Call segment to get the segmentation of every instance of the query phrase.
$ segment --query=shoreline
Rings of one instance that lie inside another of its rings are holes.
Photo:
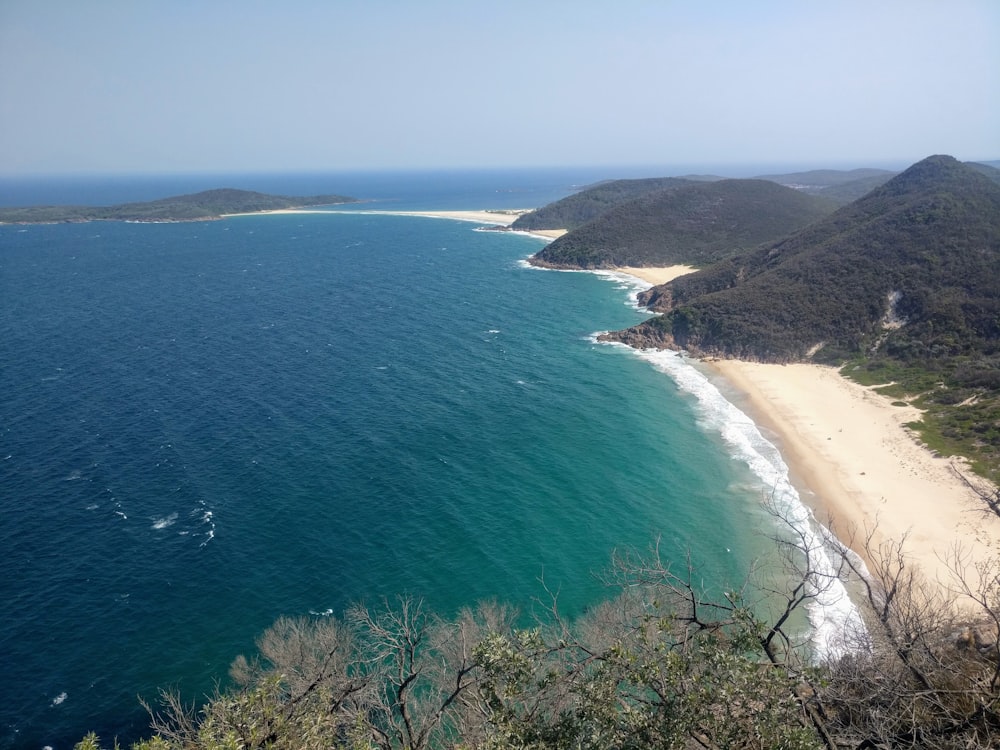
[[[874,553],[883,545],[904,540],[903,550],[906,560],[949,599],[954,590],[956,554],[960,556],[970,584],[978,583],[974,566],[996,556],[1000,547],[1000,518],[989,512],[984,502],[957,472],[962,472],[976,485],[986,488],[990,485],[967,469],[960,457],[939,457],[923,446],[905,424],[921,420],[922,412],[914,406],[905,406],[845,377],[834,367],[802,363],[783,365],[730,360],[703,360],[703,366],[717,387],[775,443],[788,468],[790,480],[813,515],[874,570],[872,556],[864,547],[869,533]],[[662,268],[622,268],[618,270],[656,286],[696,269],[682,266]]]
[[[630,275],[655,286],[666,283],[674,279],[697,270],[696,268],[686,265],[675,265],[664,267],[621,267],[614,270]]]
[[[359,214],[407,216],[456,220],[503,228],[497,230],[538,237],[550,240],[566,235],[567,229],[539,229],[528,231],[513,230],[507,229],[514,221],[531,209],[465,210],[424,210],[418,211],[396,210],[330,210],[303,208],[296,209],[284,209],[238,214],[228,214],[223,217],[269,215],[324,214]]]
[[[839,540],[872,566],[871,556],[864,548],[865,537],[872,533],[872,548],[906,539],[902,550],[907,560],[946,595],[953,589],[955,554],[960,551],[967,573],[974,575],[974,566],[994,555],[1000,536],[1000,518],[988,513],[985,504],[955,472],[964,468],[960,459],[935,456],[904,425],[920,419],[921,411],[912,406],[895,406],[891,400],[841,375],[835,368],[811,364],[766,364],[733,360],[715,360],[704,363],[740,409],[745,411],[758,426],[770,432],[789,468],[790,479],[801,491],[802,499]]]

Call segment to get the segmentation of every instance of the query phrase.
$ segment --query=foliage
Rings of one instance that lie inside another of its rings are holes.
[[[211,698],[199,709],[184,705],[176,694],[165,693],[162,712],[152,712],[154,736],[133,746],[133,750],[365,749],[480,748],[587,749],[704,748],[985,747],[1000,729],[1000,664],[996,644],[1000,620],[1000,561],[988,562],[971,572],[956,553],[953,584],[965,604],[943,600],[909,569],[901,544],[877,545],[870,534],[861,542],[871,569],[863,576],[855,557],[843,556],[835,569],[820,567],[814,554],[831,540],[809,543],[789,525],[775,540],[784,563],[781,587],[773,575],[721,595],[708,596],[695,585],[697,575],[690,565],[679,574],[663,563],[655,546],[648,554],[618,556],[609,579],[619,593],[572,624],[561,617],[554,597],[548,616],[525,628],[512,609],[486,603],[446,621],[426,612],[417,600],[402,598],[375,609],[355,607],[341,619],[281,619],[258,640],[259,656],[233,663],[234,687]],[[835,659],[817,665],[789,625],[793,615],[840,577],[860,585],[866,629],[844,632],[850,649]],[[99,750],[99,739],[89,734],[77,748]],[[956,619],[958,611],[973,624]]]
[[[335,195],[296,197],[269,195],[257,192],[232,189],[216,189],[188,195],[184,195],[147,202],[123,204],[108,207],[62,206],[42,206],[22,208],[0,208],[0,223],[45,223],[107,220],[126,221],[184,221],[217,218],[225,214],[242,213],[354,202],[356,199]]]
[[[536,229],[574,229],[596,218],[615,206],[645,194],[663,190],[669,190],[692,183],[689,179],[668,177],[604,181],[586,188],[579,192],[535,210],[518,218],[512,225],[512,229],[528,231]]]
[[[784,236],[807,225],[832,211],[834,206],[821,199],[763,180],[720,180],[658,190],[612,207],[596,218],[551,243],[534,257],[533,262],[545,266],[581,268],[604,268],[685,264],[703,266]]]

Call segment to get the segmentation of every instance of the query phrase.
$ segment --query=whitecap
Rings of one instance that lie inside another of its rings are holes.
[[[655,350],[636,350],[616,342],[607,342],[612,345],[626,348],[672,378],[681,390],[696,398],[700,426],[721,436],[733,457],[745,463],[760,481],[762,491],[768,494],[777,512],[784,518],[810,554],[812,563],[822,585],[810,582],[815,598],[806,609],[812,631],[811,640],[816,658],[820,661],[838,657],[850,650],[850,644],[865,636],[866,630],[857,607],[851,602],[844,584],[837,575],[836,557],[844,553],[842,546],[831,551],[832,536],[804,504],[789,478],[788,468],[775,445],[766,439],[748,416],[725,398],[715,385],[687,359],[678,352]]]
[[[177,521],[178,513],[174,512],[167,516],[156,520],[152,525],[152,529],[160,530],[168,527],[172,525]]]
[[[216,527],[214,520],[213,512],[210,510],[205,510],[201,519],[203,523],[210,526],[209,530],[206,532],[204,541],[198,546],[204,547],[214,538]]]
[[[66,691],[62,692],[53,699],[51,705],[56,706],[62,704],[66,699],[68,697]]]

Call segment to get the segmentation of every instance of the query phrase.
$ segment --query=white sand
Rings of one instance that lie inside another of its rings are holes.
[[[508,226],[529,210],[502,210],[492,211],[488,210],[422,211],[388,211],[375,210],[371,211],[361,211],[361,213],[370,213],[437,218],[443,218],[502,226]]]
[[[223,214],[227,217],[272,214],[280,215],[295,214],[319,214],[340,213],[363,214],[381,214],[450,219],[473,222],[484,225],[508,227],[520,216],[530,211],[530,209],[495,210],[415,211],[351,210],[328,211],[324,209],[302,208],[300,209],[281,209],[257,212],[229,214]],[[566,229],[535,229],[523,233],[548,239],[556,239],[567,233]]]
[[[906,538],[904,551],[928,579],[946,585],[952,580],[948,562],[959,545],[970,563],[996,555],[1000,544],[1000,518],[986,513],[983,501],[953,472],[956,467],[972,478],[960,461],[936,457],[918,442],[904,424],[920,418],[917,408],[896,406],[887,398],[840,375],[835,369],[811,364],[775,365],[729,360],[712,362],[712,367],[746,399],[742,405],[763,428],[773,430],[796,483],[807,491],[802,499],[811,504],[821,521],[832,520],[837,536],[848,543],[854,533],[853,549],[862,555],[861,543],[867,531],[877,528],[876,542]]]
[[[987,512],[984,502],[955,471],[959,471],[980,488],[995,489],[971,473],[960,459],[938,458],[922,445],[904,424],[920,420],[922,412],[914,407],[893,405],[893,401],[840,375],[834,368],[806,364],[776,365],[727,360],[710,363],[727,384],[738,390],[737,401],[765,429],[773,432],[795,482],[821,521],[832,525],[839,538],[864,557],[863,541],[872,531],[874,544],[905,539],[904,552],[929,580],[947,586],[954,578],[952,569],[958,549],[969,566],[1000,554],[1000,518]],[[697,269],[685,265],[662,268],[622,268],[618,270],[659,285]]]
[[[665,267],[622,267],[617,270],[648,282],[654,285],[664,284],[674,279],[697,270],[693,267],[685,265],[676,265]]]
[[[528,213],[529,209],[514,210],[452,211],[380,211],[372,213],[384,213],[396,215],[419,216],[433,218],[445,218],[473,222],[486,225],[501,226],[507,227],[523,214]],[[568,230],[562,229],[534,229],[523,233],[550,239],[555,239],[565,234]]]

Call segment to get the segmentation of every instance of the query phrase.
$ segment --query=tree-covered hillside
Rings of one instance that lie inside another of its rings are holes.
[[[41,206],[21,208],[0,208],[0,223],[40,223],[112,220],[125,221],[187,221],[217,218],[226,214],[243,213],[355,202],[355,198],[337,195],[325,195],[302,197],[277,196],[251,191],[231,189],[216,189],[197,193],[172,197],[146,202],[122,204],[108,207],[68,206]]]
[[[610,268],[626,266],[657,266],[679,264],[703,266],[789,234],[830,213],[836,207],[822,199],[765,180],[722,180],[714,182],[691,183],[678,187],[652,192],[613,207],[600,216],[548,245],[531,260],[538,265],[563,268]]]
[[[994,478],[1000,464],[1000,186],[973,168],[944,155],[923,160],[859,200],[786,239],[773,243],[646,292],[641,301],[665,314],[611,337],[639,346],[678,347],[705,354],[780,362],[806,360],[839,363],[849,360],[872,382],[896,381],[899,395],[920,396],[926,405],[962,405],[930,413],[927,437],[940,448],[982,458]]]
[[[993,165],[996,163],[987,163],[967,162],[967,165],[983,174],[995,182],[1000,183],[1000,168]]]
[[[613,180],[599,183],[567,197],[519,217],[510,227],[515,230],[526,231],[541,229],[564,229],[571,230],[601,215],[611,208],[645,194],[661,190],[676,188],[693,182],[684,178],[667,177],[659,178]]]

